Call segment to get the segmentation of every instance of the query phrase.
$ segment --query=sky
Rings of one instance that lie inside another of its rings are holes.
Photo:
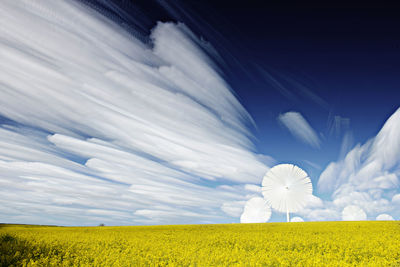
[[[400,20],[397,9],[392,6],[322,5],[307,3],[288,5],[249,1],[245,3],[222,1],[44,1],[40,2],[7,0],[0,3],[0,154],[0,222],[67,225],[119,225],[237,223],[242,217],[271,222],[286,221],[286,214],[267,209],[261,193],[261,182],[266,172],[275,165],[283,163],[296,164],[308,173],[313,186],[313,193],[304,209],[295,213],[297,220],[311,221],[330,220],[400,219],[400,90]]]

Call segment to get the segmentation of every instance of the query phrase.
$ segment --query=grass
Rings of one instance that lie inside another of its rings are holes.
[[[150,226],[100,227],[61,227],[18,225],[0,225],[0,266],[201,266],[400,266],[400,223],[396,221],[364,221],[362,222],[315,222],[293,223],[240,224],[200,225]]]

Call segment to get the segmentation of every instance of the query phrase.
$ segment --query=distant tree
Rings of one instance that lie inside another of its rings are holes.
[[[99,224],[99,226],[106,226],[104,225],[106,224],[103,223]]]

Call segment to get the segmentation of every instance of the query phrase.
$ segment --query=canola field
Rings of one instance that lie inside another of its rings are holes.
[[[143,226],[109,227],[57,227],[10,225],[0,225],[0,266],[400,266],[400,222],[394,221],[383,222],[373,221],[365,222],[320,222],[286,223],[242,224],[208,225]]]

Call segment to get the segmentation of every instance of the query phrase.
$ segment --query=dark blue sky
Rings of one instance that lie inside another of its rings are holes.
[[[387,118],[398,108],[400,96],[399,90],[400,80],[400,20],[397,9],[392,6],[358,5],[333,5],[326,7],[315,4],[267,4],[263,1],[251,1],[232,3],[232,1],[186,1],[171,3],[167,1],[152,2],[144,1],[136,2],[135,7],[128,1],[122,3],[102,4],[100,0],[97,4],[115,16],[115,19],[129,28],[138,28],[131,16],[138,14],[145,15],[149,20],[143,20],[140,27],[145,34],[158,20],[165,21],[173,20],[184,22],[192,30],[211,44],[221,56],[219,63],[226,76],[227,80],[237,94],[239,99],[254,119],[257,127],[254,131],[256,148],[258,152],[270,155],[279,162],[295,162],[307,169],[315,181],[328,163],[338,159],[343,138],[346,132],[351,136],[349,148],[358,143],[362,143],[375,136]],[[277,120],[278,115],[290,111],[300,112],[319,135],[322,144],[319,149],[308,146],[294,138]],[[335,117],[341,119],[343,126],[339,129],[335,128]],[[321,169],[311,167],[309,162],[319,165]]]

